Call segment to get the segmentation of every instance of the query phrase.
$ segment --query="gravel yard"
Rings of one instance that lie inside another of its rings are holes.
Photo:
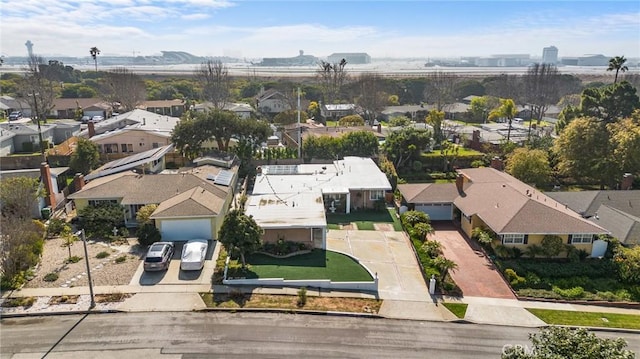
[[[81,241],[74,242],[71,246],[71,257],[77,256],[81,259],[75,263],[68,263],[69,255],[69,250],[62,238],[46,239],[41,262],[35,272],[35,277],[26,283],[25,288],[43,288],[88,286],[83,246]],[[136,238],[129,238],[126,243],[114,245],[99,241],[88,241],[87,246],[92,279],[94,286],[121,285],[128,285],[141,262],[144,252],[139,249]],[[59,278],[54,281],[45,281],[45,275],[55,272]],[[107,256],[103,258],[96,258],[100,252],[107,252],[102,254]],[[122,257],[126,259],[117,259]]]

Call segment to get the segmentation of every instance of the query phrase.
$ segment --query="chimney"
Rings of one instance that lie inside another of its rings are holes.
[[[45,201],[46,205],[51,207],[52,211],[56,206],[56,201],[55,194],[52,181],[50,167],[46,162],[42,162],[40,170],[41,176],[41,180],[47,193],[46,194]]]
[[[634,177],[631,173],[625,173],[623,176],[620,187],[622,191],[623,190],[631,190],[633,185]]]
[[[462,174],[458,174],[456,177],[456,182],[455,180],[456,187],[459,193],[463,193],[464,192],[463,188],[464,182],[464,177]]]
[[[93,122],[89,122],[88,125],[88,137],[91,138],[96,135],[95,128],[95,124]]]
[[[262,174],[262,170],[261,166],[258,166],[256,169],[256,173],[257,175],[261,175]]]
[[[74,191],[77,192],[83,189],[85,182],[82,173],[76,173],[73,180]]]
[[[497,157],[492,158],[491,162],[490,167],[500,171],[502,171],[504,170],[504,166],[503,162],[500,158],[496,156]]]
[[[380,122],[377,126],[377,132],[380,133],[381,133],[381,126]]]

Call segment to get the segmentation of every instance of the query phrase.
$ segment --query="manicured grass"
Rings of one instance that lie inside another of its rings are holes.
[[[458,153],[457,152],[458,157],[473,156],[480,156],[484,154],[480,152],[472,149],[459,146]],[[420,156],[427,157],[438,157],[442,156],[442,154],[440,150],[434,150],[433,152],[420,154],[422,155]]]
[[[358,313],[378,313],[379,309],[382,304],[381,300],[357,298],[322,297],[308,296],[306,304],[301,307],[297,305],[298,296],[276,295],[250,294],[233,293],[223,294],[201,293],[201,297],[207,307],[220,308],[266,308],[289,309],[297,309],[327,311],[355,312]]]
[[[600,313],[586,312],[553,310],[528,308],[527,310],[548,324],[559,325],[586,326],[614,328],[640,329],[640,315],[621,314],[609,313]]]
[[[402,226],[399,219],[397,218],[395,209],[389,208],[383,211],[358,211],[347,214],[336,214],[338,213],[327,214],[327,222],[330,229],[338,229],[330,227],[333,225],[338,225],[344,223],[350,223],[355,222],[359,230],[374,230],[374,223],[386,223],[393,224],[394,231],[402,231]]]
[[[352,258],[336,252],[314,249],[311,253],[284,258],[276,258],[257,253],[247,257],[247,262],[250,266],[244,273],[239,267],[232,276],[243,276],[247,278],[284,278],[285,280],[326,279],[337,282],[358,281],[372,281],[373,279],[367,270]]]
[[[340,229],[340,225],[331,223],[327,225],[327,229],[331,229],[338,230]]]
[[[464,318],[468,305],[469,304],[463,303],[442,303],[446,308],[459,318]]]

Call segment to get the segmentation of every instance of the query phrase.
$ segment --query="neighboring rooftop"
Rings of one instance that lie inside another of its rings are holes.
[[[252,216],[258,225],[264,228],[270,229],[279,228],[291,228],[326,227],[326,222],[324,204],[321,193],[317,192],[311,193],[289,194],[278,195],[268,194],[249,196],[246,205],[246,214]]]

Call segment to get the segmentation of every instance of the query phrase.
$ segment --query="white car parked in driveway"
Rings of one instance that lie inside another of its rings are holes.
[[[191,240],[184,244],[182,252],[180,268],[185,271],[194,270],[200,270],[203,268],[208,247],[208,242],[205,240]]]

